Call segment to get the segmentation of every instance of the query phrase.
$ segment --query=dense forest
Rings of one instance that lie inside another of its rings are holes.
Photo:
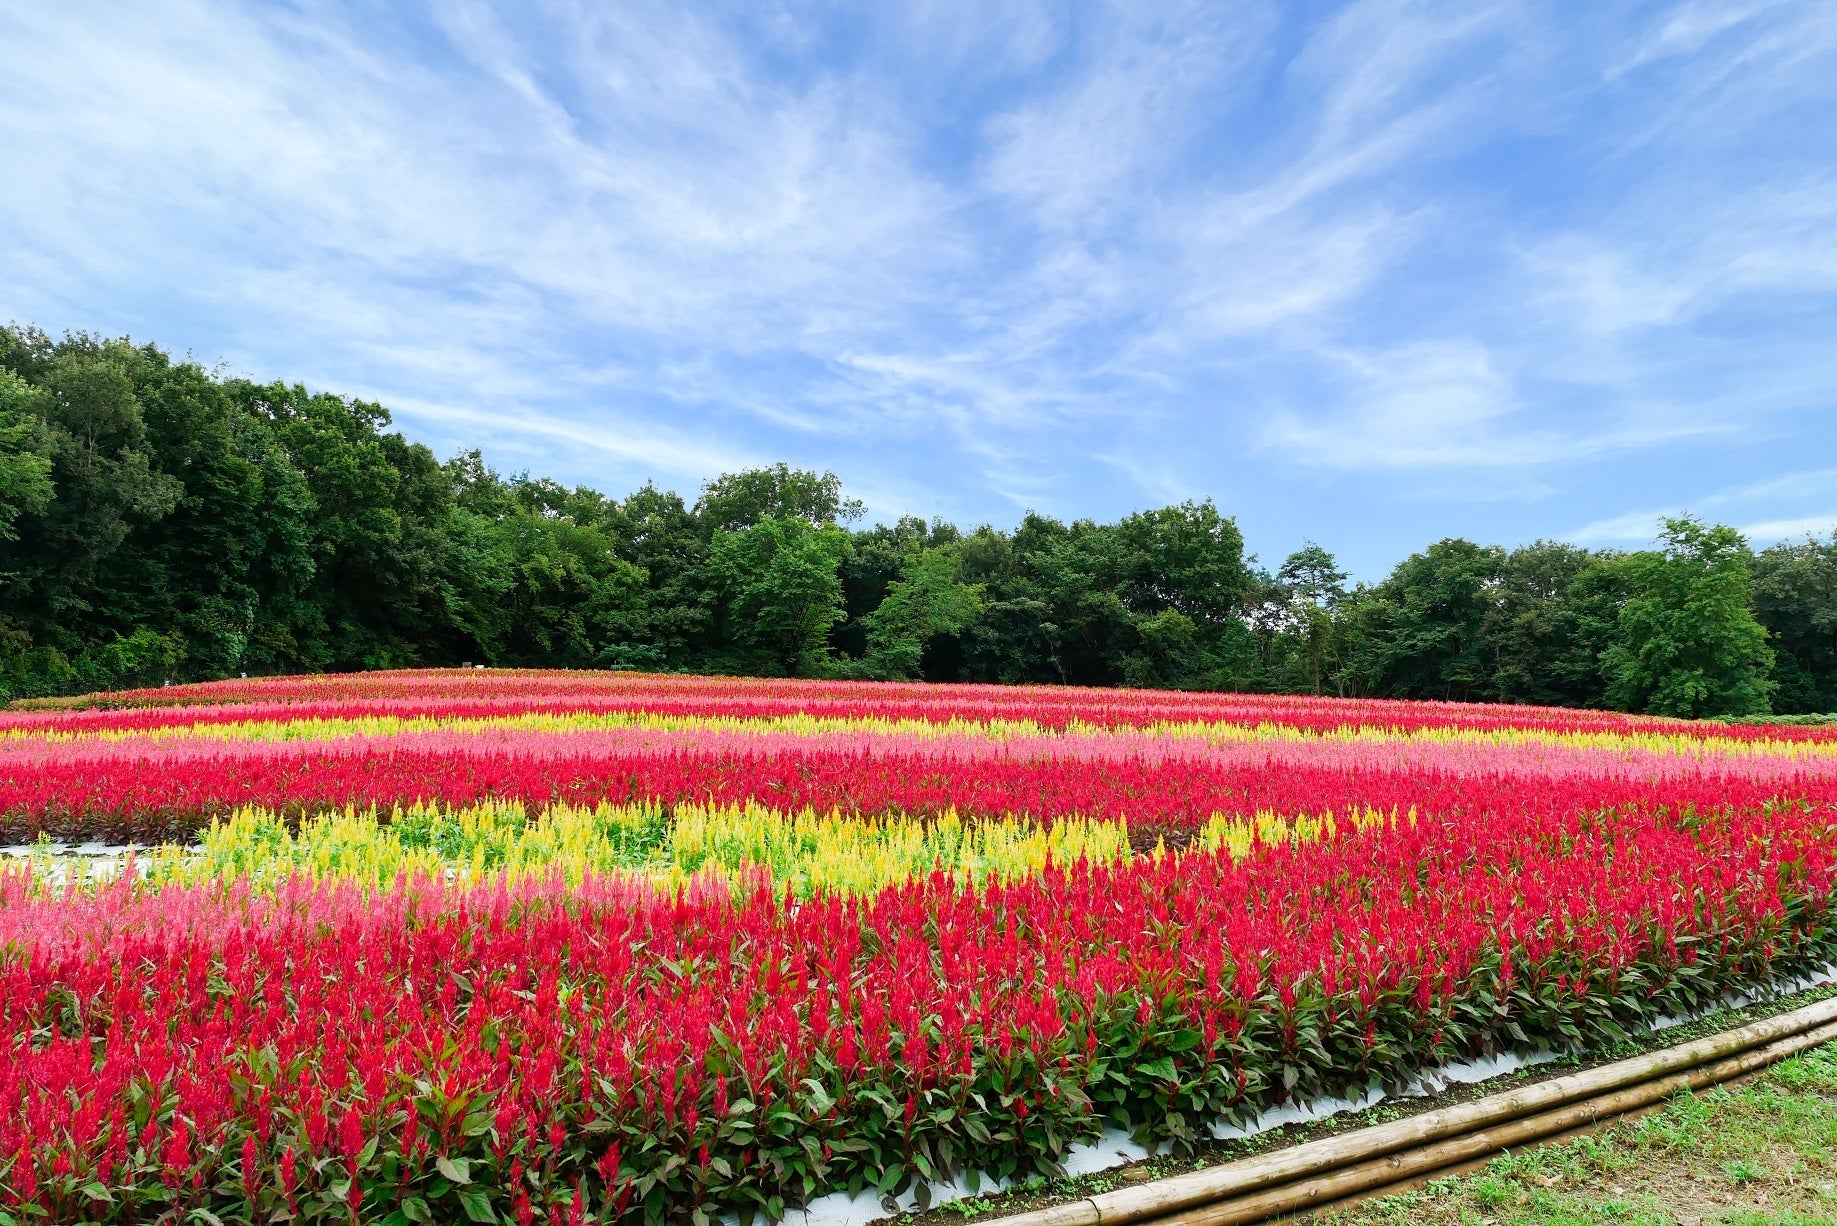
[[[1208,501],[1145,511],[1110,524],[1027,515],[1013,531],[910,519],[867,527],[836,477],[778,466],[715,477],[693,502],[649,484],[621,499],[531,476],[500,477],[473,451],[445,461],[393,431],[383,406],[290,385],[219,376],[148,345],[14,327],[0,329],[0,699],[259,673],[462,663],[1230,689],[1557,703],[1683,715],[1733,716],[1837,710],[1837,535],[1752,551],[1735,530],[1686,518],[1668,522],[1657,551],[1596,551],[1545,540],[1511,550],[1448,538],[1404,559],[1380,584],[1350,586],[1329,551],[1309,543],[1271,569],[1246,553],[1237,525]]]

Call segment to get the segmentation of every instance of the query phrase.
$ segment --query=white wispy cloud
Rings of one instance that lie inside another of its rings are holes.
[[[1745,525],[1740,530],[1753,544],[1765,544],[1809,536],[1829,538],[1837,534],[1837,507],[1821,514],[1793,518],[1765,520]]]
[[[1593,521],[1564,534],[1564,538],[1577,544],[1594,546],[1611,545],[1617,546],[1633,543],[1645,544],[1655,541],[1665,519],[1689,513],[1682,507],[1669,507],[1629,512]]]
[[[1782,474],[1714,494],[1702,500],[1704,506],[1721,506],[1773,502],[1783,499],[1804,499],[1823,500],[1829,498],[1837,487],[1837,468],[1824,468]]]
[[[1390,350],[1339,352],[1338,410],[1325,416],[1278,411],[1263,431],[1261,443],[1303,463],[1348,471],[1473,470],[1521,469],[1590,460],[1617,452],[1648,449],[1714,429],[1660,413],[1626,412],[1606,421],[1597,420],[1560,428],[1543,423],[1542,415],[1526,405],[1511,373],[1502,369],[1493,351],[1470,339],[1410,344]]]
[[[1096,233],[1111,227],[1125,207],[1130,218],[1209,116],[1204,111],[1228,103],[1249,84],[1244,65],[1265,45],[1272,22],[1264,5],[1184,5],[1170,12],[1128,4],[1098,7],[1086,17],[1090,28],[1081,42],[1085,57],[1061,87],[998,114],[988,122],[989,146],[981,173],[989,192],[1025,207],[1030,219],[1046,229]]]
[[[1626,233],[1557,235],[1526,252],[1526,265],[1552,315],[1604,334],[1621,333],[1634,329],[1671,327],[1694,321],[1744,295],[1825,295],[1837,291],[1837,179],[1823,177],[1742,190],[1702,201],[1684,217],[1654,229],[1645,209],[1623,221]]]
[[[1567,539],[1586,545],[1646,545],[1655,542],[1665,519],[1690,514],[1689,508],[1673,507],[1626,514],[1592,522],[1568,534]],[[1737,530],[1756,548],[1807,536],[1828,536],[1837,531],[1837,509],[1820,514],[1737,523]]]
[[[1819,535],[1837,529],[1837,511],[1830,510],[1833,489],[1837,489],[1837,468],[1817,468],[1782,473],[1755,481],[1700,492],[1691,502],[1627,512],[1592,521],[1566,534],[1568,538],[1584,544],[1646,543],[1654,540],[1664,519],[1689,514],[1733,524],[1754,544],[1763,545],[1808,534]],[[1789,514],[1767,514],[1784,510]]]
[[[0,184],[0,312],[49,324],[132,329],[249,371],[382,398],[418,431],[519,449],[617,489],[653,475],[690,485],[724,466],[781,457],[846,471],[889,514],[899,499],[971,519],[1026,505],[1095,514],[1169,496],[1260,489],[1295,473],[1321,490],[1363,474],[1383,498],[1579,499],[1595,534],[1633,531],[1583,467],[1827,440],[1837,363],[1827,340],[1837,296],[1837,140],[1817,121],[1837,98],[1837,16],[1827,5],[1698,3],[1574,14],[1533,0],[1356,0],[1315,13],[1272,3],[923,3],[851,14],[799,1],[725,11],[651,1],[514,10],[480,0],[366,8],[319,0],[293,9],[220,0],[75,1],[0,10],[0,127],[9,137]],[[1811,493],[1783,486],[1727,506],[1760,525],[1821,511]],[[1681,475],[1645,501],[1681,504],[1714,481],[1675,463]]]

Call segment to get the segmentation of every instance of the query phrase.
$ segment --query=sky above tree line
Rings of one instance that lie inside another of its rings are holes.
[[[405,433],[444,454],[478,445],[493,464],[622,493],[650,479],[689,493],[716,473],[778,460],[839,473],[876,519],[907,513],[1010,526],[1025,509],[1101,520],[1188,498],[1214,498],[1268,563],[1314,538],[1366,579],[1442,535],[1513,545],[1542,536],[1623,548],[1650,542],[1663,515],[1689,509],[1767,542],[1837,527],[1837,5],[1825,0],[1772,3],[1032,3],[535,5],[73,0],[1,7],[0,318],[156,341],[226,370],[382,400]]]

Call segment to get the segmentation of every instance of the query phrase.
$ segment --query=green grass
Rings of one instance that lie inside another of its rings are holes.
[[[1567,1143],[1501,1156],[1481,1172],[1436,1182],[1422,1190],[1369,1201],[1316,1219],[1332,1226],[1574,1226],[1609,1222],[1629,1226],[1837,1226],[1837,1043],[1787,1060],[1750,1085],[1682,1098],[1660,1113]]]
[[[1509,1089],[1517,1085],[1719,1033],[1837,995],[1837,988],[1823,986],[1723,1010],[1663,1031],[1638,1035],[1610,1048],[1571,1052],[1552,1063],[1422,1100],[1386,1100],[1366,1110],[1264,1133],[1253,1139],[1206,1143],[1197,1155],[1164,1154],[1125,1166],[1073,1177],[1035,1178],[1007,1190],[943,1203],[889,1219],[897,1226],[962,1226],[968,1220],[992,1220],[1263,1153],[1279,1146],[1321,1139]],[[1691,1171],[1674,1200],[1675,1216],[1638,1214],[1612,1202],[1637,1188],[1607,1178],[1599,1186],[1601,1203],[1568,1209],[1567,1216],[1549,1216],[1550,1205],[1562,1197],[1543,1193],[1567,1189],[1562,1178],[1543,1185],[1550,1173],[1539,1168],[1531,1187],[1507,1187],[1513,1166],[1507,1161],[1485,1175],[1492,1183],[1463,1200],[1396,1197],[1375,1217],[1369,1206],[1334,1219],[1345,1226],[1370,1226],[1375,1223],[1416,1226],[1417,1206],[1440,1206],[1429,1222],[1505,1226],[1536,1222],[1717,1223],[1721,1226],[1800,1226],[1810,1223],[1837,1223],[1837,1200],[1830,1194],[1793,1213],[1715,1213],[1691,1210],[1684,1201],[1714,1204],[1719,1192],[1702,1184],[1705,1174],[1718,1172],[1729,1185],[1778,1209],[1777,1195],[1767,1180],[1768,1168],[1736,1144],[1723,1158]],[[1768,1087],[1837,1128],[1837,1043],[1778,1067],[1751,1090],[1682,1102],[1667,1115],[1646,1117],[1637,1136],[1622,1139],[1641,1145],[1644,1161],[1665,1148],[1677,1150],[1704,1144],[1692,1111]],[[1797,1178],[1797,1183],[1837,1180],[1837,1164],[1829,1174]],[[1825,1143],[1806,1131],[1806,1142],[1821,1159]],[[1501,1209],[1523,1210],[1528,1207],[1539,1212],[1501,1215]],[[1814,1160],[1807,1171],[1824,1169]]]

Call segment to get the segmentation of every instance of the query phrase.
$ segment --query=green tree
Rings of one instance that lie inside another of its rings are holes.
[[[1124,662],[1140,642],[1134,631],[1135,616],[1122,597],[1129,557],[1114,528],[1083,519],[1068,526],[1042,516],[1028,515],[1015,539],[1024,561],[1023,575],[1013,590],[1018,597],[1036,600],[1047,612],[1038,627],[1042,641],[1049,646],[1048,660],[1056,675],[1043,678],[1071,684],[1114,685],[1130,674]]]
[[[1276,576],[1293,597],[1316,607],[1329,610],[1337,607],[1348,596],[1344,585],[1348,575],[1339,566],[1333,554],[1310,540],[1285,559]]]
[[[1023,533],[1007,534],[985,524],[963,538],[955,548],[961,561],[960,580],[983,589],[983,611],[957,638],[958,678],[1003,683],[1064,680],[1055,644],[1059,628],[1053,621],[1050,607],[1037,596],[1026,566],[1027,554],[1044,542],[1064,533],[1063,525],[1029,515],[1023,522]]]
[[[525,512],[508,519],[499,529],[508,549],[511,582],[503,597],[505,623],[489,661],[531,667],[589,667],[608,644],[632,640],[646,579],[644,572],[619,557],[609,537],[597,526]]]
[[[1254,580],[1244,559],[1244,540],[1234,520],[1221,515],[1209,499],[1134,514],[1120,521],[1113,529],[1117,551],[1122,556],[1123,601],[1132,611],[1152,615],[1171,609],[1182,614],[1196,625],[1220,628],[1234,619]]]
[[[831,647],[841,656],[862,660],[870,653],[865,618],[883,603],[893,582],[900,579],[908,562],[917,554],[929,548],[949,544],[959,538],[955,528],[938,520],[929,524],[917,516],[902,516],[892,524],[879,524],[852,532],[853,547],[842,568],[846,616],[831,632]]]
[[[679,495],[647,484],[624,499],[605,521],[621,557],[647,577],[630,613],[630,636],[603,647],[604,663],[644,667],[691,667],[715,646],[715,624],[720,598],[708,566],[709,544],[694,515]]]
[[[1360,652],[1351,664],[1353,675],[1368,692],[1395,697],[1469,700],[1486,697],[1490,674],[1483,652],[1485,626],[1506,554],[1497,546],[1484,547],[1462,539],[1449,537],[1402,561],[1384,581],[1355,602]]]
[[[183,483],[161,470],[135,380],[148,355],[124,342],[77,335],[55,341],[36,329],[0,329],[0,362],[15,378],[7,382],[15,411],[30,411],[38,420],[21,433],[32,438],[27,470],[40,471],[36,457],[49,461],[50,498],[27,497],[0,546],[0,658],[0,685],[15,694],[45,693],[74,685],[93,688],[162,673],[187,654],[187,645],[162,618],[166,595],[145,573],[128,541],[172,512],[183,493]],[[17,379],[30,385],[29,393],[19,394]]]
[[[1568,644],[1548,656],[1552,688],[1577,705],[1589,707],[1609,707],[1605,656],[1620,637],[1620,612],[1633,591],[1634,576],[1629,565],[1630,555],[1616,551],[1601,551],[1573,578],[1562,600],[1561,614],[1567,625]]]
[[[1602,570],[1613,558],[1558,541],[1540,540],[1512,551],[1504,560],[1483,625],[1484,653],[1491,665],[1490,694],[1501,701],[1585,706],[1600,705],[1606,684],[1601,675],[1599,654],[1608,644],[1619,607],[1612,598],[1604,611],[1594,605],[1603,590],[1619,590]]]
[[[1747,543],[1735,529],[1682,516],[1666,520],[1661,535],[1663,550],[1630,554],[1624,563],[1630,594],[1619,610],[1617,640],[1603,655],[1609,702],[1620,709],[1689,717],[1767,714],[1773,661],[1765,630],[1755,618]]]
[[[78,336],[58,346],[39,336],[26,343],[48,349],[39,364],[43,423],[56,498],[33,517],[30,533],[21,533],[18,571],[53,620],[95,612],[112,613],[106,593],[95,590],[105,561],[121,547],[134,529],[170,514],[184,491],[181,482],[159,470],[149,446],[147,425],[131,368],[137,356],[131,348]]]
[[[1324,682],[1337,663],[1336,612],[1348,595],[1344,586],[1347,576],[1331,553],[1310,541],[1287,557],[1275,576],[1283,611],[1282,628],[1295,644],[1295,653],[1305,669],[1307,687],[1310,693],[1321,694]]]
[[[1253,637],[1242,616],[1256,588],[1256,578],[1246,560],[1242,535],[1234,520],[1222,515],[1209,499],[1134,514],[1117,523],[1114,533],[1122,579],[1118,596],[1132,616],[1134,644],[1124,657],[1121,670],[1128,679],[1139,684],[1185,686],[1216,684],[1220,678],[1241,673],[1256,655]]]
[[[799,516],[766,517],[739,531],[716,530],[708,564],[715,586],[725,595],[725,610],[736,641],[766,653],[786,674],[794,674],[821,663],[827,652],[826,635],[845,612],[839,568],[852,546],[847,532],[833,525],[817,526]]]
[[[815,527],[853,521],[863,515],[863,505],[857,500],[842,498],[840,479],[833,474],[794,469],[781,462],[771,466],[725,474],[706,483],[695,511],[700,523],[709,535],[717,531],[735,532],[767,518],[799,518]]]
[[[1837,712],[1837,532],[1824,540],[1813,538],[1777,545],[1757,554],[1752,562],[1756,617],[1766,629],[1776,657],[1772,677],[1778,687],[1772,705],[1780,713]]]
[[[311,574],[291,637],[300,663],[313,668],[397,667],[452,659],[472,646],[450,612],[453,571],[464,560],[456,551],[454,479],[427,448],[385,430],[391,416],[381,405],[281,384],[259,386],[233,382],[230,390],[256,414],[272,422],[273,435],[292,467],[299,472],[312,507]]]
[[[982,614],[981,587],[960,582],[962,560],[952,549],[932,548],[908,555],[899,579],[892,581],[882,602],[863,618],[869,652],[866,661],[868,674],[882,677],[909,678],[919,676],[925,647],[938,636],[958,634]]]
[[[24,514],[40,512],[53,497],[52,466],[42,421],[43,411],[39,406],[40,394],[23,379],[9,371],[0,368],[0,540],[15,540],[14,523]]]
[[[180,484],[180,494],[171,513],[139,527],[104,567],[115,601],[133,607],[136,625],[159,628],[182,639],[191,676],[228,676],[252,666],[259,670],[286,662],[287,618],[298,611],[297,601],[312,577],[310,501],[301,475],[289,465],[267,421],[244,412],[224,385],[194,363],[174,363],[150,345],[136,352],[130,368],[147,427],[147,447],[154,466]]]

